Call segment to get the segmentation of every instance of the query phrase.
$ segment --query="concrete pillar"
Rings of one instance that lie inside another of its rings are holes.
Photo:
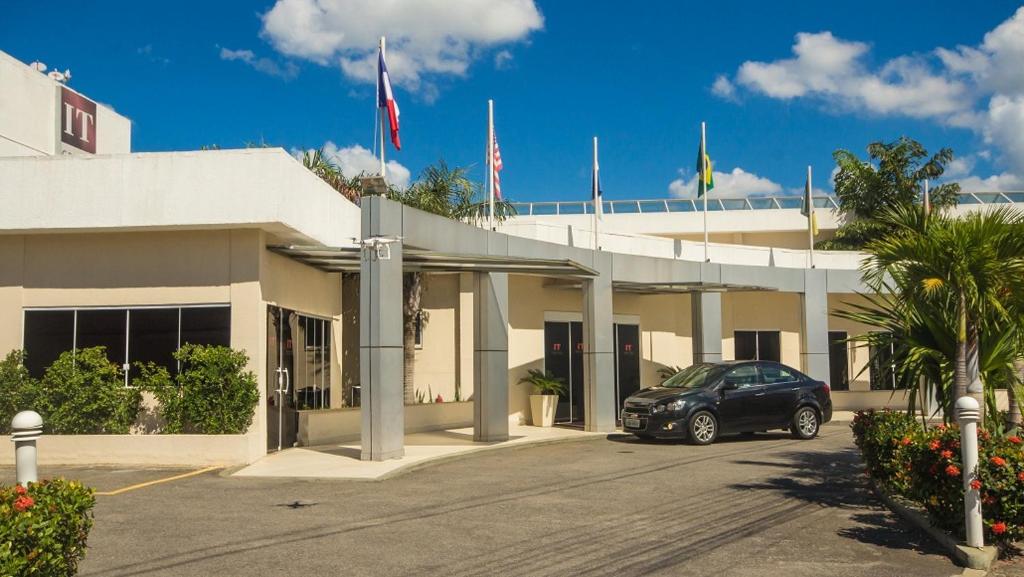
[[[601,272],[600,276],[583,279],[584,388],[585,406],[585,430],[595,432],[612,432],[616,430],[616,416],[614,344],[613,325],[613,291],[609,256],[605,266],[594,266]],[[605,255],[598,253],[598,259]]]
[[[693,359],[694,364],[706,362],[718,362],[722,360],[722,292],[696,292],[690,294],[692,311]]]
[[[387,249],[376,250],[367,240],[379,237],[396,237],[402,235],[402,217],[400,204],[382,202],[381,197],[365,197],[361,205],[363,249],[360,270],[360,374],[361,396],[361,459],[379,461],[402,457],[404,453],[404,439],[402,279],[403,268],[402,241],[388,243]]]
[[[801,299],[803,323],[803,371],[813,379],[829,382],[830,374],[828,330],[828,300],[826,278],[826,271],[818,269],[809,269],[804,271],[805,277],[805,288]]]
[[[475,292],[474,297],[475,320],[474,335],[474,441],[507,441],[509,436],[508,345],[508,273],[474,273]]]

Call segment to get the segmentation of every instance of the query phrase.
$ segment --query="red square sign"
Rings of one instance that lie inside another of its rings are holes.
[[[96,103],[64,87],[61,87],[61,142],[90,153],[95,153],[97,136]]]

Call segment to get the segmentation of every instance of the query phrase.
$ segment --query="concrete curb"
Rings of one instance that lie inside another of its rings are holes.
[[[933,525],[926,511],[914,504],[895,496],[891,496],[880,488],[873,480],[869,480],[870,487],[892,511],[926,533],[950,555],[956,563],[970,570],[979,570],[987,572],[998,557],[998,549],[992,545],[979,548],[969,547],[957,540],[940,528]],[[970,571],[965,571],[964,575],[971,575]]]

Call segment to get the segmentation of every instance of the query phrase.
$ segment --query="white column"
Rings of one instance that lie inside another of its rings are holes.
[[[474,441],[507,441],[509,434],[508,341],[508,273],[475,273],[475,285],[474,370],[475,376],[474,405]]]

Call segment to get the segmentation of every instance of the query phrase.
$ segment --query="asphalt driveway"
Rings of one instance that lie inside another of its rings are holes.
[[[555,575],[890,576],[946,576],[960,573],[927,539],[901,524],[866,492],[848,426],[837,424],[824,427],[821,438],[804,443],[779,433],[727,440],[706,448],[663,442],[642,442],[626,436],[488,453],[445,463],[380,482],[360,482],[226,478],[214,471],[98,498],[96,521],[81,575],[125,576],[292,575]],[[181,473],[175,470],[57,470],[83,479],[106,491]],[[0,471],[0,479],[10,481],[10,469]]]

